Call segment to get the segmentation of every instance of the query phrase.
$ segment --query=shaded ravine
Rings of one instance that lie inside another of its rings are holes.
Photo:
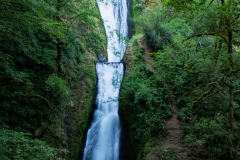
[[[173,112],[173,116],[167,120],[166,125],[167,131],[168,129],[168,134],[165,138],[165,140],[162,146],[162,147],[154,149],[147,157],[146,159],[149,160],[157,160],[160,158],[163,151],[165,149],[169,147],[170,147],[174,148],[180,159],[181,160],[191,160],[191,158],[187,156],[188,150],[187,152],[187,148],[184,147],[180,140],[181,136],[182,136],[182,132],[180,124],[180,122],[178,119],[178,108],[176,104],[176,101],[177,99],[173,92],[172,88],[170,86],[166,85],[168,88],[169,93],[171,96],[171,105]],[[139,39],[138,41],[138,45],[144,49],[144,53],[147,67],[154,72],[155,76],[158,77],[160,76],[158,72],[157,73],[152,65],[152,60],[150,54],[150,49],[147,45],[145,41],[143,39]]]

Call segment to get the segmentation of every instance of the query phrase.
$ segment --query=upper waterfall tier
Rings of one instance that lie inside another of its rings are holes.
[[[107,49],[108,53],[108,62],[120,62],[126,50],[126,44],[125,40],[127,36],[128,32],[128,28],[127,23],[128,13],[127,0],[97,0],[98,5],[104,25],[108,41]]]

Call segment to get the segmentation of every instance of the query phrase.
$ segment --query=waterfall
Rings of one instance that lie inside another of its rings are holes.
[[[92,123],[87,133],[87,137],[86,144],[84,149],[84,153],[83,160],[119,160],[119,155],[120,135],[121,129],[118,111],[119,104],[118,99],[119,91],[124,72],[124,68],[122,62],[120,62],[126,50],[126,44],[124,40],[128,33],[128,29],[127,24],[128,13],[127,0],[97,0],[98,7],[103,21],[106,34],[108,42],[107,46],[108,58],[108,62],[104,63],[96,63],[96,68],[98,80],[97,89],[98,87],[98,93],[96,99],[96,103],[97,107],[95,111]]]

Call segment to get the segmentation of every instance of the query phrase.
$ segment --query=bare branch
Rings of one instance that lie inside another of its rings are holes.
[[[212,82],[207,85],[209,88],[209,89],[200,95],[197,99],[193,101],[190,107],[191,108],[196,107],[203,98],[210,95],[214,95],[211,93],[213,92],[215,88],[220,88],[219,83],[217,82]]]

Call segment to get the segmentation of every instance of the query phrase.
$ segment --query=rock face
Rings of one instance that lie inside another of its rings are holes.
[[[101,52],[98,56],[99,63],[100,62],[107,62],[108,60],[106,56],[102,53]]]

